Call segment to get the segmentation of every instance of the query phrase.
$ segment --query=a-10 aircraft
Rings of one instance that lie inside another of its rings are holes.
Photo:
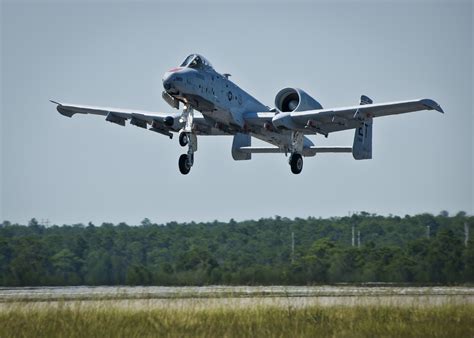
[[[151,112],[128,109],[76,105],[51,101],[56,104],[58,112],[70,118],[75,114],[92,114],[105,116],[107,121],[123,126],[130,119],[130,124],[171,137],[178,132],[180,145],[187,148],[187,152],[179,157],[179,169],[182,174],[188,174],[194,163],[194,154],[197,150],[197,135],[233,135],[232,156],[234,160],[250,160],[253,153],[283,153],[288,156],[292,173],[299,174],[303,167],[303,157],[314,156],[319,153],[351,153],[356,160],[372,159],[372,134],[373,118],[423,110],[434,110],[443,113],[441,106],[431,99],[422,99],[385,103],[374,103],[369,97],[362,95],[358,105],[339,108],[323,108],[319,102],[299,88],[285,88],[277,93],[274,108],[268,107],[235,84],[229,79],[230,74],[219,74],[202,55],[191,54],[179,66],[166,72],[163,77],[163,98],[170,106],[179,110],[180,102],[185,106],[181,112],[169,113]],[[355,129],[353,147],[316,147],[306,135],[322,134],[326,137],[331,133],[349,129]],[[254,147],[250,144],[252,136],[269,143],[270,147]]]

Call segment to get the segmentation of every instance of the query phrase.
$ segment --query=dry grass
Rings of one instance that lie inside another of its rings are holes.
[[[451,337],[474,337],[474,304],[447,303],[440,305],[425,305],[397,306],[393,305],[325,306],[312,305],[303,307],[264,305],[258,302],[254,305],[233,307],[231,301],[224,306],[212,306],[206,307],[193,305],[160,307],[146,305],[146,299],[143,306],[123,306],[113,301],[81,302],[55,302],[33,303],[25,302],[4,304],[0,311],[0,337],[186,337],[190,336],[209,337]]]

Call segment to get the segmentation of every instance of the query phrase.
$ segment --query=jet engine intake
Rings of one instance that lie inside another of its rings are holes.
[[[275,106],[278,111],[283,112],[305,111],[308,110],[322,109],[321,104],[301,89],[297,88],[284,88],[277,93],[275,100]]]

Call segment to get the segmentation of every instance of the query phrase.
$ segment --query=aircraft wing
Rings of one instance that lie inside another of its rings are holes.
[[[281,113],[276,116],[272,121],[274,126],[294,130],[310,131],[326,134],[337,131],[356,128],[360,125],[361,121],[371,118],[413,112],[423,110],[433,110],[444,113],[439,104],[430,99],[418,99],[414,100],[387,103],[365,104],[349,107],[313,110],[299,112]]]
[[[248,112],[243,115],[243,118],[245,122],[251,126],[253,126],[264,127],[267,123],[267,125],[272,123],[272,120],[276,114],[275,112]]]
[[[180,122],[181,113],[168,113],[154,112],[117,108],[70,104],[49,100],[53,103],[57,105],[57,111],[64,116],[71,117],[76,114],[89,114],[105,116],[105,120],[122,126],[126,125],[128,119],[132,125],[160,133],[172,138],[172,132],[178,132],[184,126],[184,122]],[[223,132],[213,127],[212,123],[208,121],[199,113],[195,112],[194,119],[196,134],[203,135],[223,135]]]

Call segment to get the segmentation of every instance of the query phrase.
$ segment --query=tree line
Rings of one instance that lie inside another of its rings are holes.
[[[26,225],[12,224],[6,220],[0,227],[0,286],[98,285],[201,285],[218,284],[241,285],[262,285],[281,284],[304,285],[347,282],[382,282],[428,284],[436,283],[449,284],[474,282],[474,242],[471,236],[465,244],[464,224],[474,225],[474,218],[463,212],[451,217],[444,211],[438,215],[424,214],[412,216],[383,216],[363,212],[346,217],[291,219],[278,216],[256,220],[220,222],[155,224],[145,219],[138,225],[102,223],[99,227],[91,223],[45,227],[33,219]],[[356,230],[356,246],[352,244],[352,227]],[[360,246],[357,240],[360,231]]]

